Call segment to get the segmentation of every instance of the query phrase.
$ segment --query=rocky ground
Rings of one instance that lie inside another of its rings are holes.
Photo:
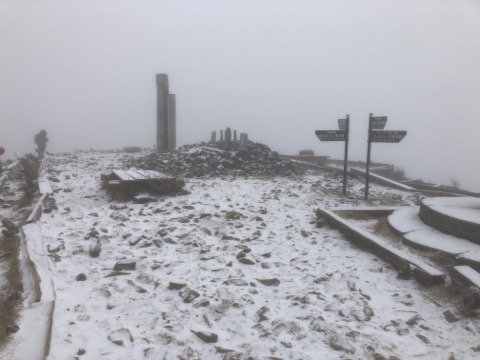
[[[273,151],[266,145],[250,141],[245,149],[234,151],[226,151],[210,144],[200,144],[184,146],[174,151],[168,151],[161,153],[152,153],[147,156],[128,160],[125,165],[128,167],[135,167],[150,170],[157,170],[173,176],[179,176],[188,178],[197,177],[240,176],[290,176],[298,173],[301,169],[295,167],[295,163]]]
[[[375,359],[476,359],[480,354],[478,318],[462,317],[452,303],[440,296],[438,289],[421,287],[413,280],[400,280],[392,267],[351,244],[336,230],[327,226],[317,228],[315,211],[319,207],[333,208],[343,205],[407,205],[417,203],[419,195],[390,189],[372,184],[370,202],[363,201],[363,184],[356,179],[349,180],[349,196],[343,197],[340,175],[318,172],[295,175],[293,163],[276,155],[266,156],[260,161],[271,161],[276,173],[290,176],[259,176],[256,169],[247,174],[227,164],[246,164],[236,153],[228,155],[196,146],[178,154],[166,154],[95,152],[50,156],[47,172],[53,186],[57,209],[43,215],[41,221],[42,234],[48,250],[56,293],[56,301],[49,359]],[[146,204],[113,201],[100,186],[100,175],[125,166],[132,164],[188,175],[185,187],[189,194],[180,196],[158,196]],[[208,168],[212,170],[197,178],[195,171]],[[183,168],[187,163],[197,170]]]

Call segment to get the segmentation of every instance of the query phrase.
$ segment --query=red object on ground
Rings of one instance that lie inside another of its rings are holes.
[[[300,150],[299,155],[302,156],[314,156],[314,151],[312,150]]]
[[[3,147],[0,147],[0,155],[4,154],[5,150]]]

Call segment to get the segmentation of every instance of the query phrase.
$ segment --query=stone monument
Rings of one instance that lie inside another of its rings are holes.
[[[156,146],[157,152],[168,150],[175,149],[176,145],[176,99],[174,94],[169,94],[169,89],[168,74],[156,74],[157,100],[157,123]]]

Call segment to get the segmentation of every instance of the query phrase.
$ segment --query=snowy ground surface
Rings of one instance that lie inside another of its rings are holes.
[[[349,198],[341,197],[341,179],[326,173],[293,178],[238,178],[188,179],[185,186],[191,195],[164,197],[145,205],[115,202],[100,188],[100,174],[122,167],[121,159],[138,155],[92,152],[51,156],[47,174],[60,180],[52,183],[58,210],[41,216],[41,230],[50,254],[52,276],[57,295],[49,360],[82,359],[417,359],[449,359],[452,353],[455,359],[478,359],[480,355],[480,325],[477,319],[456,317],[454,322],[443,314],[447,311],[457,313],[453,304],[436,297],[435,289],[424,289],[413,280],[398,280],[396,271],[373,255],[358,249],[333,228],[316,228],[314,210],[319,207],[332,208],[342,205],[364,206],[361,182],[351,180]],[[403,205],[416,203],[415,194],[392,190],[372,184],[370,205]],[[135,269],[115,271],[113,266],[122,260],[135,262]],[[101,244],[101,254],[96,258],[89,256],[89,248],[98,240]]]

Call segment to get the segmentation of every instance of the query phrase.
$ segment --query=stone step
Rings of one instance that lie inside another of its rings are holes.
[[[433,267],[422,260],[404,250],[397,249],[392,246],[382,239],[364,230],[357,227],[333,212],[327,210],[317,209],[317,217],[325,217],[328,223],[334,226],[347,236],[348,239],[360,246],[367,249],[395,267],[398,271],[404,271],[406,266],[411,267],[416,278],[422,285],[429,285],[444,284],[446,275],[441,271]]]
[[[423,200],[420,206],[419,216],[423,222],[445,233],[469,240],[474,242],[480,245],[480,198],[470,197],[440,197]]]

